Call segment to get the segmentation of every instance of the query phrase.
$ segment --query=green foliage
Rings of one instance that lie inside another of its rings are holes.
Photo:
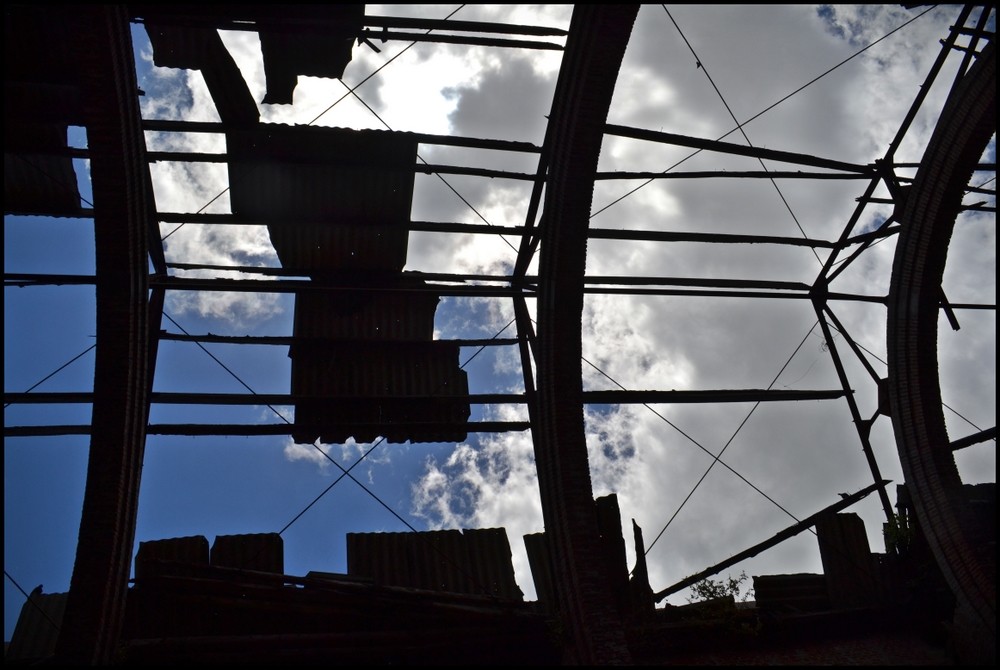
[[[904,515],[893,515],[892,519],[883,525],[883,531],[887,553],[901,555],[905,555],[913,541],[915,533],[915,529],[911,524],[908,516]]]
[[[752,586],[744,586],[748,579],[746,572],[742,572],[736,577],[729,575],[724,579],[718,581],[711,578],[707,578],[697,583],[691,587],[692,593],[686,598],[689,603],[701,602],[731,596],[735,602],[746,602],[752,599],[754,595]]]

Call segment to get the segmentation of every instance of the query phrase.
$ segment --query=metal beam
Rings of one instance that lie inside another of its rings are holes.
[[[715,233],[653,231],[611,229],[590,227],[587,235],[591,239],[605,239],[672,242],[693,242],[727,244],[768,244],[798,246],[820,248],[834,248],[837,244],[831,241],[775,236],[729,234]]]
[[[407,28],[414,28],[430,30],[435,30],[508,34],[543,36],[565,36],[569,33],[565,29],[543,26],[532,26],[513,24],[503,24],[488,22],[412,18],[404,17],[366,16],[363,19],[362,25],[367,26]]]
[[[717,152],[738,155],[821,168],[857,173],[871,177],[876,174],[873,166],[843,162],[799,153],[772,150],[707,139],[635,128],[612,124],[606,124],[605,133],[610,135],[700,149]]]
[[[588,237],[592,239],[605,239],[674,242],[696,242],[730,244],[769,244],[824,248],[835,248],[839,243],[830,241],[776,236],[691,232],[677,232],[598,228],[588,228]],[[530,240],[536,229],[532,226],[504,226],[448,222],[411,221],[408,225],[409,231],[522,236]],[[161,223],[173,223],[228,225],[268,225],[276,222],[228,214],[214,214],[162,212],[157,215]],[[862,235],[848,242],[862,241]]]
[[[286,336],[229,336],[209,334],[195,335],[161,332],[159,340],[186,342],[207,342],[229,344],[269,345],[289,345],[295,342],[309,341],[309,338]],[[470,339],[457,338],[434,340],[452,343],[464,347],[497,346],[506,346],[517,344],[519,340],[515,338],[492,338]]]
[[[659,602],[668,596],[695,584],[734,565],[805,531],[815,525],[824,518],[849,507],[875,490],[884,491],[890,480],[884,480],[879,483],[874,483],[863,489],[833,504],[780,532],[767,540],[738,553],[724,561],[687,578],[655,594],[654,601]]]
[[[147,160],[151,163],[162,162],[209,163],[227,164],[238,163],[279,163],[280,161],[269,159],[263,159],[250,155],[237,157],[224,153],[180,152],[170,152],[161,151],[147,153]],[[518,180],[523,181],[534,181],[539,179],[538,175],[525,173],[490,169],[447,165],[414,163],[411,169],[414,173],[433,174],[449,174]],[[302,160],[295,160],[296,164],[307,163],[321,165],[330,162],[323,160],[306,161]]]
[[[583,392],[583,404],[678,404],[771,402],[836,399],[847,395],[843,390],[731,389],[727,390],[611,390]],[[381,402],[445,398],[458,401],[463,400],[473,404],[531,404],[530,394],[490,393],[460,395],[414,394],[381,395],[377,396],[268,394],[153,392],[150,396],[150,403],[157,404],[209,405],[288,405],[307,400],[347,400]],[[33,392],[29,393],[4,393],[4,404],[75,404],[92,402],[93,394],[85,392]]]
[[[443,296],[487,296],[508,297],[525,293],[521,288],[468,285],[459,286],[429,285],[418,287],[388,287],[328,285],[313,281],[297,280],[255,280],[220,278],[153,277],[150,281],[151,286],[164,288],[168,290],[198,290],[267,293],[293,293],[308,291],[339,291],[432,293]],[[529,289],[527,296],[533,295]]]
[[[401,133],[421,144],[432,144],[444,146],[454,146],[481,149],[509,151],[514,152],[539,153],[542,148],[529,142],[465,137],[423,133]],[[143,130],[162,132],[190,132],[223,134],[232,129],[229,125],[218,122],[205,122],[147,119],[142,122]],[[260,124],[264,129],[269,124]]]
[[[286,423],[279,424],[152,424],[147,427],[146,434],[151,435],[196,436],[284,436],[304,427]],[[470,433],[490,433],[528,430],[531,425],[527,422],[482,422],[460,423],[395,423],[390,426],[395,429],[452,430],[465,430]],[[47,425],[43,426],[4,426],[4,437],[25,437],[71,435],[90,435],[92,430],[90,425]],[[334,430],[338,429],[376,432],[387,425],[382,424],[355,423],[353,424],[331,424],[323,426],[323,429]]]
[[[845,369],[825,315],[829,310],[824,301],[817,298],[812,302],[840,382],[846,393],[846,400],[865,456],[874,482],[882,481],[880,470],[869,437],[870,430],[866,421],[862,418],[853,394],[850,390],[850,384]],[[880,488],[879,496],[887,521],[892,522],[894,518],[893,507],[884,488]]]
[[[65,613],[56,645],[56,665],[108,665],[118,660],[134,540],[148,410],[149,362],[148,274],[149,270],[148,216],[152,210],[148,198],[141,117],[136,94],[134,54],[125,8],[118,5],[86,5],[64,11],[61,19],[74,26],[73,48],[81,79],[81,90],[91,161],[91,179],[97,208],[94,224],[96,259],[96,315],[97,339],[92,420],[86,431],[91,436],[78,540]]]
[[[597,526],[583,421],[580,329],[584,298],[581,290],[585,273],[587,235],[594,182],[607,114],[624,53],[639,7],[620,3],[616,5],[575,4],[549,119],[546,143],[550,160],[540,246],[540,300],[538,318],[537,391],[539,398],[539,422],[533,431],[535,460],[546,534],[552,551],[559,618],[565,652],[564,663],[587,665],[630,664],[631,660],[622,618],[609,579],[610,561]]]
[[[969,447],[987,441],[996,439],[996,426],[953,441],[949,445],[950,451],[955,451]]]
[[[634,171],[621,171],[601,172],[595,173],[595,180],[653,180],[735,178],[783,179],[836,180],[847,180],[870,179],[870,175],[856,172],[835,172],[769,171],[738,171],[717,170],[713,171],[666,172]]]

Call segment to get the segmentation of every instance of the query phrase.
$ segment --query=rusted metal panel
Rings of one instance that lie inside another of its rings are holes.
[[[435,309],[440,298],[432,293],[409,291],[404,289],[425,286],[423,281],[398,279],[386,285],[404,290],[368,291],[333,291],[328,293],[313,291],[303,291],[296,294],[294,325],[293,335],[298,338],[312,339],[317,338],[339,340],[394,340],[429,341],[433,338]]]
[[[545,532],[526,535],[523,537],[536,594],[538,601],[546,612],[554,612],[558,610],[558,602],[557,585],[553,573],[552,559],[547,537]]]
[[[232,210],[237,215],[271,222],[267,229],[283,266],[318,274],[351,270],[400,272],[405,264],[413,186],[413,169],[416,159],[416,140],[407,134],[379,131],[268,124],[252,130],[227,132]]]
[[[133,5],[129,7],[134,16],[143,18],[147,27],[156,26],[159,42],[150,34],[156,52],[164,46],[163,53],[154,55],[156,65],[200,69],[184,58],[198,55],[199,41],[191,35],[222,29],[254,30],[259,33],[267,87],[264,103],[291,104],[298,75],[340,78],[351,59],[355,38],[361,33],[364,14],[364,4],[283,5],[271,7],[260,5],[170,5]],[[163,42],[164,32],[170,41]]]
[[[839,513],[820,520],[816,526],[821,558],[827,581],[831,606],[835,608],[846,608],[861,607],[875,604],[880,600],[883,588],[880,582],[876,563],[871,552],[863,520],[855,513]]]
[[[145,27],[154,51],[154,64],[158,66],[197,70],[201,71],[221,119],[225,124],[244,125],[256,124],[259,120],[259,111],[239,68],[221,40],[218,31],[210,27],[171,25],[171,18],[165,20],[153,19],[145,21]]]
[[[276,533],[261,533],[217,536],[211,548],[210,561],[212,566],[283,574],[284,568],[283,539]]]
[[[157,562],[164,561],[204,566],[208,566],[210,562],[209,544],[205,536],[190,536],[186,537],[140,542],[135,562],[135,576],[137,581],[147,577],[152,577],[158,574]]]
[[[779,613],[816,612],[830,609],[830,601],[828,596],[826,576],[821,574],[790,574],[782,575],[753,576],[753,583],[757,608],[763,612]]]
[[[467,373],[458,367],[459,347],[453,343],[440,341],[418,342],[371,341],[365,342],[331,342],[298,343],[289,351],[292,358],[292,394],[316,397],[296,404],[294,440],[309,444],[318,438],[327,443],[341,443],[351,437],[360,442],[369,442],[381,435],[391,442],[462,441],[467,435],[464,424],[469,416]],[[456,423],[455,429],[409,427],[396,427],[392,425],[422,423]],[[382,425],[377,433],[353,425],[366,423]],[[408,398],[415,395],[432,396],[423,398]]]
[[[199,70],[210,66],[213,56],[213,44],[218,37],[218,31],[206,28],[166,24],[158,20],[146,20],[144,25],[153,50],[153,64],[159,67]]]
[[[74,216],[80,213],[80,200],[75,171],[70,158],[17,152],[13,153],[4,151],[4,212],[52,216]]]
[[[521,601],[524,597],[514,578],[511,560],[511,552],[505,529],[490,529],[442,530],[412,533],[352,533],[347,535],[348,575],[372,579],[377,584],[408,587],[436,591],[494,596],[503,599]]]
[[[43,594],[39,593],[30,595],[23,605],[8,646],[5,651],[5,662],[37,660],[53,656],[68,597],[67,593]]]
[[[5,83],[12,81],[46,83],[59,83],[77,85],[80,74],[80,66],[74,34],[80,29],[72,15],[66,12],[64,7],[42,3],[8,3],[4,8],[5,19],[4,26],[4,65]]]
[[[307,224],[292,222],[268,225],[268,230],[271,241],[284,268],[296,270],[315,278],[330,272],[362,271],[399,272],[405,264],[408,244],[408,233],[404,226],[385,224],[339,223],[332,221],[327,223]]]
[[[269,28],[259,27],[261,45],[267,89],[263,102],[269,104],[292,104],[294,90],[299,75],[342,79],[347,64],[351,61],[355,37],[360,34],[364,15],[364,4],[318,4],[311,8],[322,14],[323,34],[288,32],[270,22]]]

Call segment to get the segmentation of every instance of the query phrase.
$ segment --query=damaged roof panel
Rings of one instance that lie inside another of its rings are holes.
[[[310,443],[319,437],[325,443],[341,443],[352,437],[359,442],[371,442],[381,435],[391,442],[457,442],[467,438],[466,424],[469,412],[467,372],[459,368],[459,348],[457,344],[439,341],[421,342],[372,341],[364,342],[331,342],[318,343],[298,342],[290,351],[292,362],[292,394],[316,398],[296,401],[295,442]],[[378,429],[362,424],[378,424]]]
[[[351,533],[347,534],[348,574],[352,576],[370,578],[377,584],[489,596],[518,601],[523,600],[523,595],[514,578],[509,541],[504,528],[400,533]]]

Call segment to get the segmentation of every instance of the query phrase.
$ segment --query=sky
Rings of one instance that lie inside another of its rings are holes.
[[[608,123],[803,153],[867,165],[884,154],[958,13],[958,7],[936,8],[786,100],[787,96],[924,10],[897,6],[654,6],[641,8],[615,90]],[[353,473],[370,491],[345,478],[301,514],[341,474],[328,457],[348,468],[372,444],[296,445],[288,437],[148,437],[135,540],[283,531],[286,573],[346,572],[345,533],[416,529],[506,527],[517,581],[529,600],[535,597],[521,536],[543,530],[530,432],[471,435],[460,444],[379,444]],[[626,530],[634,519],[644,530],[651,586],[658,591],[766,538],[873,481],[843,399],[760,404],[588,406],[585,413],[594,496],[617,493]],[[584,389],[837,389],[840,383],[808,300],[588,294],[583,314]],[[263,122],[422,132],[542,143],[560,60],[559,52],[377,41],[380,52],[358,45],[341,81],[300,76],[293,105],[259,105]],[[778,180],[720,179],[601,180],[594,189],[592,228],[738,233],[837,240],[867,182]],[[72,570],[87,463],[87,436],[5,438],[4,571],[27,591],[42,583],[47,594],[67,590]],[[36,391],[90,391],[94,372],[94,295],[92,286],[4,287],[5,391],[23,392],[82,353]],[[813,283],[821,262],[805,247],[590,240],[587,275],[752,279]],[[154,381],[156,391],[287,393],[291,374],[286,346],[204,345],[239,381],[193,343],[161,342]],[[995,311],[962,310],[960,331],[940,327],[942,388],[948,424],[952,439],[995,425]],[[416,175],[412,220],[524,225],[530,188],[522,181],[475,177]],[[162,327],[170,332],[291,335],[293,298],[283,294],[170,292]],[[87,220],[5,216],[4,272],[94,274],[93,225]],[[264,227],[160,224],[168,261],[245,266],[279,266]],[[511,272],[518,240],[486,235],[411,232],[406,270],[498,275]],[[199,72],[154,67],[143,27],[132,29],[144,118],[215,121],[219,118]],[[969,212],[957,225],[945,278],[945,292],[952,303],[995,303],[995,215]],[[150,168],[159,212],[230,212],[225,165],[159,162]],[[599,171],[663,171],[686,158],[677,171],[760,169],[754,160],[606,136]],[[366,14],[464,19],[568,27],[571,6],[368,6]],[[514,318],[510,299],[443,297],[436,310],[436,338],[492,338]],[[510,346],[461,350],[472,393],[523,391],[518,351]],[[836,301],[831,307],[881,376],[885,371],[885,308],[875,303]],[[807,532],[723,573],[750,575],[822,571],[816,539]],[[869,296],[886,295],[895,239],[889,238],[867,250],[831,284],[832,291]],[[961,56],[954,52],[897,153],[898,162],[918,162]],[[427,162],[534,172],[534,156],[421,145],[418,152]],[[278,422],[269,408],[154,406],[150,422]],[[5,408],[5,425],[89,424],[90,405],[12,405]],[[258,102],[264,95],[263,67],[256,33],[221,33]],[[223,152],[223,135],[146,133],[148,149]],[[864,418],[876,411],[875,386],[838,334],[835,339]],[[956,455],[965,482],[995,481],[995,446],[984,443]],[[890,422],[877,419],[870,438],[883,478],[902,483]],[[883,551],[881,506],[874,494],[850,509],[864,518],[873,551]],[[472,406],[472,420],[525,420],[523,405]],[[5,639],[9,639],[24,597],[5,577]],[[891,211],[891,204],[866,207],[856,230],[873,230]],[[89,198],[88,165],[76,161],[82,196]],[[355,91],[371,109],[345,93],[391,59],[395,59]],[[177,270],[178,276],[259,276]],[[85,147],[85,132],[71,128],[70,143]],[[630,531],[625,533],[628,565],[635,561]],[[707,469],[724,446],[723,465]],[[984,159],[995,162],[995,139]]]

